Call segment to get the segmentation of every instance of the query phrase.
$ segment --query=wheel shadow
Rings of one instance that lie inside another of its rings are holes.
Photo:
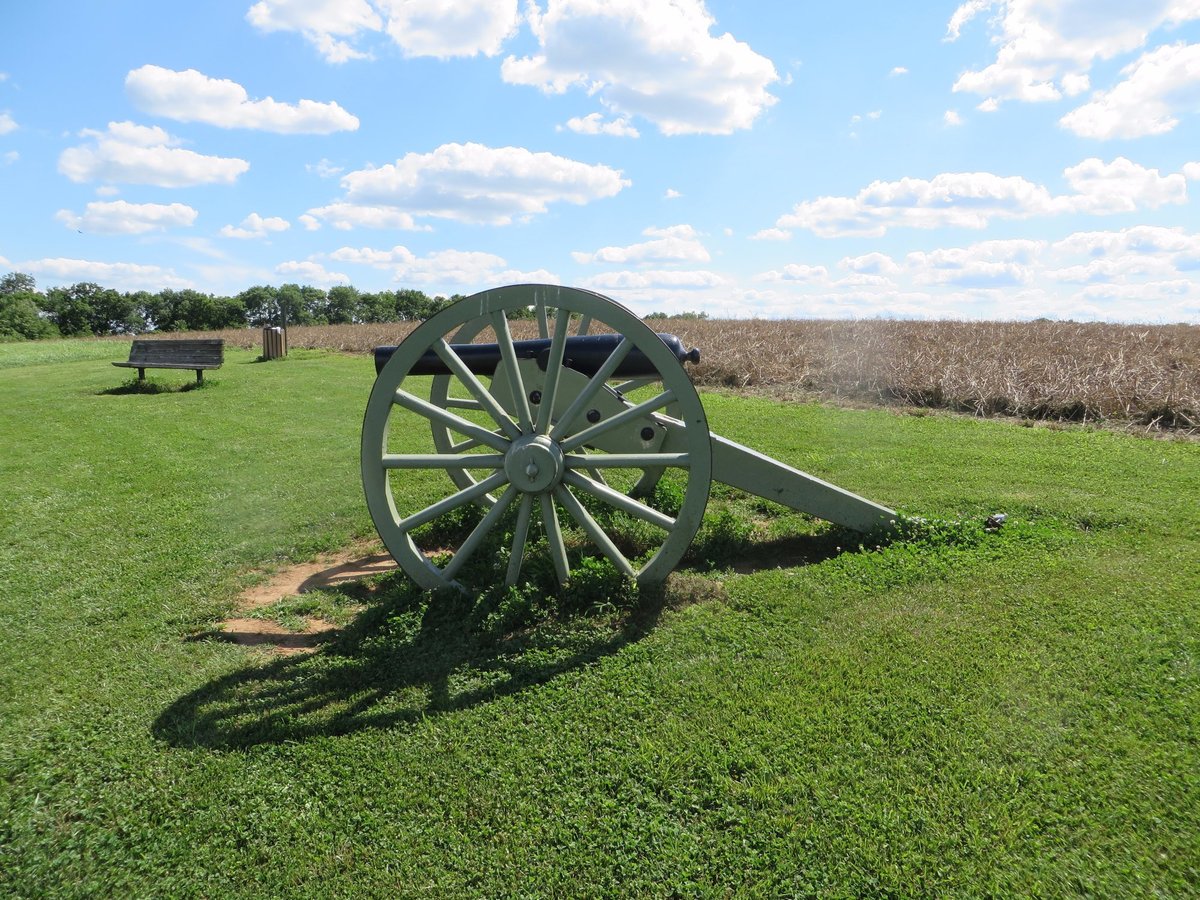
[[[369,606],[344,629],[302,636],[306,646],[317,645],[314,653],[284,656],[228,674],[178,699],[159,715],[152,728],[155,737],[174,746],[224,751],[410,725],[425,718],[472,707],[546,683],[563,674],[594,663],[642,639],[656,627],[665,611],[727,598],[722,581],[702,575],[703,566],[675,572],[660,590],[643,591],[636,608],[613,616],[583,615],[563,621],[553,620],[513,633],[491,628],[470,597],[453,592],[430,594],[414,588],[401,571],[385,575]],[[828,536],[804,536],[761,545],[729,569],[742,573],[783,565],[813,564],[842,552]],[[228,640],[228,635],[213,632],[199,639]]]
[[[619,622],[583,617],[568,621],[546,623],[514,634],[492,631],[474,615],[470,598],[450,592],[430,595],[398,583],[343,630],[315,636],[322,642],[314,654],[287,656],[225,675],[172,703],[155,721],[153,735],[174,746],[228,750],[347,734],[363,730],[401,727],[429,716],[464,709],[546,683],[557,676],[613,654],[652,631],[667,606],[686,604],[691,587],[658,591]]]

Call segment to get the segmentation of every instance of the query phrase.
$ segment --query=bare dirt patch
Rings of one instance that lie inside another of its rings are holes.
[[[304,630],[287,629],[270,619],[246,617],[244,614],[290,597],[337,586],[363,578],[392,571],[397,566],[391,556],[375,542],[353,546],[337,553],[324,555],[311,562],[294,565],[273,573],[265,583],[251,587],[241,595],[236,615],[222,622],[218,633],[221,638],[240,645],[263,647],[282,654],[309,652],[317,647],[322,635],[334,628],[333,624],[318,618],[306,617]]]

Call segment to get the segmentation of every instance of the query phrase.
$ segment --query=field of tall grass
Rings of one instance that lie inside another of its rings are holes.
[[[1067,421],[1116,423],[1130,427],[1192,431],[1200,428],[1200,325],[1132,325],[1046,321],[1023,322],[655,319],[652,327],[679,335],[686,343],[702,348],[701,362],[690,370],[698,386],[734,388],[778,396],[798,395],[829,401],[890,404],[946,409],[979,415]],[[416,324],[410,323],[292,327],[288,333],[291,347],[358,352],[401,341]],[[261,345],[261,334],[253,329],[212,332],[232,346],[252,349]],[[517,337],[536,337],[534,322],[519,322],[514,330]]]

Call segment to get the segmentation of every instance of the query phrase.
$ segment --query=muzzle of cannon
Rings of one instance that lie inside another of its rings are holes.
[[[894,511],[709,432],[705,411],[684,367],[700,358],[675,336],[656,334],[628,309],[597,293],[568,287],[526,284],[485,291],[454,303],[419,325],[400,345],[375,350],[377,376],[365,412],[361,449],[362,476],[368,509],[384,544],[412,579],[427,590],[456,585],[464,565],[494,536],[504,536],[505,584],[518,584],[523,568],[547,559],[560,583],[566,583],[579,559],[598,554],[644,586],[662,581],[679,562],[702,523],[712,479],[861,532],[894,528]],[[444,537],[423,527],[475,504],[482,514],[468,535],[452,547],[438,545]],[[650,549],[627,556],[610,524],[621,516],[638,521],[652,536]],[[441,470],[450,478],[451,491],[434,502],[412,501],[414,476],[421,470]],[[534,313],[540,338],[513,341],[510,323]],[[397,452],[425,428],[431,436],[433,453]],[[656,499],[661,479],[671,482],[669,505]]]

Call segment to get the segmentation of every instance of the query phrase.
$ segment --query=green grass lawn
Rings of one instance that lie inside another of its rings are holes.
[[[121,342],[0,346],[0,896],[802,896],[1025,895],[1182,896],[1200,892],[1200,444],[930,415],[836,409],[714,394],[704,398],[714,431],[915,516],[961,523],[876,550],[793,514],[717,490],[711,514],[730,509],[757,529],[736,570],[711,570],[702,553],[665,594],[624,617],[600,612],[515,633],[483,626],[466,601],[420,595],[390,576],[356,618],[311,656],[278,657],[210,637],[254,573],[371,535],[358,477],[358,430],[374,370],[369,359],[304,351],[268,364],[237,350],[194,391],[191,372],[152,372],[159,392],[127,391]],[[1010,515],[998,533],[979,525],[993,511]]]

